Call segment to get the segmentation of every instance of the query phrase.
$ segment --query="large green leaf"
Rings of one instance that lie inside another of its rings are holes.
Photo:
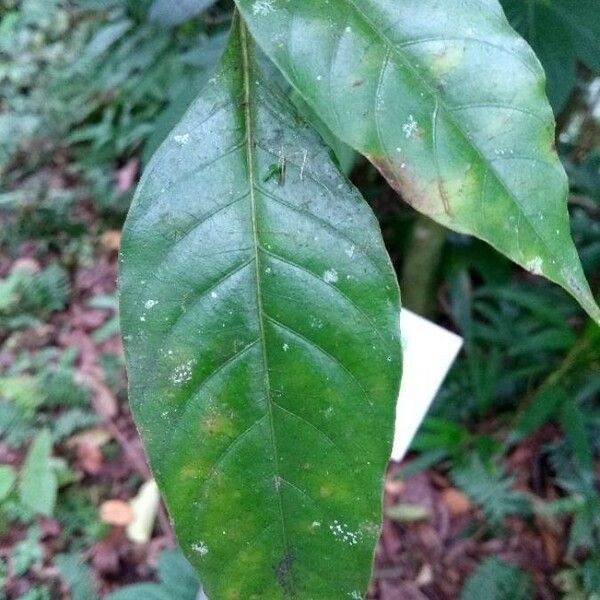
[[[380,523],[383,476],[391,449],[395,408],[400,376],[399,292],[373,213],[331,160],[329,151],[262,73],[245,30],[236,24],[218,72],[151,161],[132,206],[122,242],[121,311],[133,410],[184,552],[198,570],[209,599],[269,600],[362,597],[367,586]]]
[[[577,57],[570,33],[564,22],[556,17],[550,9],[547,2],[538,2],[534,0],[502,0],[503,7],[512,25],[528,40],[542,64],[547,76],[547,93],[556,112],[560,111],[566,103],[577,81],[576,75]]]
[[[594,70],[600,71],[600,21],[598,17],[599,7],[597,0],[501,0],[510,22],[522,33],[532,46],[542,63],[548,77],[548,93],[555,110],[560,110],[564,105],[576,82],[576,71],[578,59]]]
[[[591,294],[570,235],[567,207],[568,180],[555,152],[553,114],[544,93],[545,78],[541,66],[528,45],[510,27],[497,0],[235,0],[259,43],[336,136],[367,156],[412,206],[458,232],[475,234],[530,271],[547,277],[567,289],[598,322],[600,312]]]

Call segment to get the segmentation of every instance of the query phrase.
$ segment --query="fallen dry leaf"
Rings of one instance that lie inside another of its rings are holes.
[[[93,443],[87,442],[82,442],[76,446],[77,467],[85,473],[92,475],[97,475],[102,470],[104,459],[100,447]]]
[[[405,490],[406,485],[403,480],[396,480],[392,478],[387,478],[385,485],[385,493],[393,497],[396,498]]]
[[[463,516],[468,514],[472,509],[472,504],[469,498],[465,494],[454,488],[447,488],[442,493],[442,500],[450,512],[454,516]]]
[[[130,502],[130,507],[134,516],[127,528],[127,535],[130,540],[136,543],[145,543],[150,540],[159,508],[160,497],[157,485],[154,480],[149,480],[142,485],[137,495]]]
[[[81,444],[86,443],[95,445],[101,447],[111,440],[112,436],[108,430],[102,427],[94,427],[96,428],[87,429],[72,436],[67,440],[66,445],[69,448],[74,448]]]
[[[122,167],[116,171],[116,179],[118,191],[125,192],[131,189],[136,183],[139,171],[139,160],[136,158],[132,158]]]
[[[97,571],[100,576],[108,575],[109,576],[114,576],[119,573],[120,551],[123,545],[124,534],[122,529],[115,529],[110,532],[106,538],[95,544],[91,550],[91,561],[93,568]]]
[[[102,234],[100,241],[103,248],[110,252],[116,252],[119,250],[121,238],[121,232],[117,230],[108,230]]]
[[[25,270],[35,274],[41,271],[40,265],[38,261],[31,257],[23,257],[15,260],[12,266],[12,271]]]
[[[434,575],[432,566],[426,563],[420,570],[415,582],[418,587],[424,587],[432,584],[434,580]]]
[[[105,501],[101,506],[99,512],[101,521],[107,524],[120,527],[126,527],[134,520],[134,513],[129,503],[117,499]]]

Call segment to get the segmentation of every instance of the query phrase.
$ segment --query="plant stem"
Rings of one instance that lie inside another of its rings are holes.
[[[419,216],[413,228],[408,246],[405,255],[401,280],[402,300],[405,307],[422,316],[430,316],[435,307],[433,289],[435,284],[437,272],[446,238],[446,229],[427,217]]]

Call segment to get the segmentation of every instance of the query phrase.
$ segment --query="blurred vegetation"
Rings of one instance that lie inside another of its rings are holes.
[[[113,493],[110,484],[79,473],[71,442],[78,432],[97,431],[105,417],[91,401],[95,392],[81,375],[79,350],[61,341],[75,307],[106,314],[99,324],[88,326],[93,344],[101,345],[119,333],[114,289],[98,292],[81,284],[82,273],[108,254],[104,236],[120,228],[139,172],[208,78],[223,46],[233,3],[190,0],[173,7],[161,0],[0,0],[0,256],[0,457],[10,457],[0,468],[0,536],[16,536],[8,557],[0,557],[0,598],[35,600],[60,597],[57,586],[66,586],[75,600],[96,598],[96,582],[81,555],[107,536],[108,527],[98,516],[97,505]],[[600,333],[562,291],[518,270],[478,241],[442,231],[438,250],[427,257],[431,278],[414,280],[410,247],[417,216],[394,199],[375,171],[334,140],[336,152],[353,177],[380,217],[387,244],[403,281],[438,302],[422,309],[465,337],[465,349],[413,445],[411,459],[396,476],[405,479],[424,469],[436,469],[480,507],[478,537],[503,536],[507,517],[517,516],[528,523],[540,520],[565,531],[565,554],[552,578],[557,597],[569,600],[600,599]],[[532,42],[549,74],[549,91],[559,124],[559,150],[572,180],[571,209],[574,236],[595,290],[600,291],[600,20],[592,2],[583,1],[581,13],[565,19],[565,1],[502,1],[515,27]],[[461,598],[494,598],[535,597],[529,574],[499,559],[485,559],[465,584]],[[194,598],[198,585],[180,553],[165,550],[156,573],[145,573],[157,582],[135,586],[113,594],[116,598]],[[98,362],[105,385],[123,408],[126,397],[120,354],[100,348]],[[521,446],[530,449],[532,464],[527,482],[512,472],[510,459]],[[40,517],[52,517],[61,525],[53,556],[48,556]],[[100,446],[107,461],[120,451],[114,439]],[[2,592],[4,582],[24,581],[20,592]],[[124,486],[132,494],[139,484],[139,474],[130,475]],[[44,572],[43,564],[55,566],[61,584]]]

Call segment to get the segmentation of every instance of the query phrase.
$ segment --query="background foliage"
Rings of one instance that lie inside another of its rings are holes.
[[[114,598],[142,598],[152,590],[156,597],[174,597],[171,585],[186,585],[179,597],[195,597],[198,584],[178,552],[162,550],[173,543],[168,525],[160,513],[150,542],[136,544],[102,507],[107,500],[130,501],[148,476],[128,413],[115,307],[115,255],[119,232],[139,171],[207,79],[222,47],[232,11],[231,2],[186,1],[167,11],[164,2],[113,0],[0,0],[0,488],[0,598],[91,598],[121,589]],[[466,346],[404,464],[391,467],[386,504],[389,514],[378,555],[372,598],[472,598],[485,588],[489,598],[509,598],[518,587],[524,598],[598,599],[600,587],[600,500],[598,490],[600,439],[600,335],[565,293],[515,268],[484,244],[427,225],[408,208],[399,207],[377,173],[336,141],[329,139],[342,163],[377,212],[409,306],[462,333]],[[600,22],[593,1],[548,0],[502,1],[515,27],[531,42],[547,70],[550,96],[559,122],[559,149],[571,179],[571,211],[574,236],[596,294],[600,281]],[[423,226],[432,240],[425,264],[415,263]]]

